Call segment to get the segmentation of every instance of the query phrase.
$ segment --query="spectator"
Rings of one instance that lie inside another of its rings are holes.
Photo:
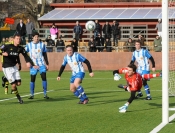
[[[28,37],[28,42],[31,42],[32,40],[32,33],[35,28],[34,27],[33,21],[32,23],[28,17],[26,25],[26,30]]]
[[[107,20],[106,23],[103,27],[103,32],[105,40],[107,38],[111,39],[109,38],[111,38],[111,26]]]
[[[27,44],[25,42],[26,30],[26,26],[23,22],[21,18],[19,23],[18,23],[16,27],[16,31],[21,37],[21,44],[23,45]]]
[[[118,41],[120,38],[121,33],[120,30],[119,23],[114,20],[113,23],[112,27],[111,25],[111,29],[113,40],[113,46],[118,46]]]
[[[131,38],[129,38],[127,42],[125,42],[124,46],[124,50],[128,51],[126,52],[131,52],[135,51],[135,45]]]
[[[0,46],[1,44],[1,46],[5,44],[6,40],[3,36]]]
[[[99,24],[98,20],[95,20],[95,24],[94,35],[95,40],[96,38],[100,33],[101,29],[101,25]]]
[[[46,39],[45,41],[47,42],[47,46],[46,49],[47,47],[47,52],[53,52],[53,48],[55,45],[55,41],[51,39],[51,38],[50,34]]]
[[[55,41],[55,40],[57,37],[58,30],[54,24],[52,24],[52,27],[50,29],[51,39]]]
[[[73,46],[73,52],[78,52],[78,42],[75,37],[71,43],[72,48]]]
[[[156,29],[159,36],[162,37],[162,23],[161,19],[158,19],[158,23],[156,25],[155,29]]]
[[[88,43],[90,53],[91,52],[96,52],[95,42],[93,37],[91,37]]]
[[[5,42],[5,44],[13,44],[13,37],[12,36],[8,38],[8,42]]]
[[[104,39],[99,33],[97,38],[96,36],[96,40],[95,38],[96,42],[96,46],[98,50],[98,52],[103,52],[104,46]]]
[[[105,45],[107,53],[108,52],[112,52],[112,47],[111,42],[109,38],[106,38]]]
[[[142,48],[146,49],[145,43],[145,39],[140,33],[138,36],[138,41],[140,41],[141,47]]]
[[[65,47],[64,41],[60,38],[62,37],[59,37],[56,43],[57,51],[58,52],[63,52]]]
[[[75,38],[78,42],[80,38],[80,36],[82,33],[82,28],[79,24],[79,21],[76,21],[76,25],[74,27],[73,31],[75,35],[74,39]]]
[[[162,38],[158,35],[157,34],[156,38],[155,38],[153,43],[154,47],[154,51],[157,52],[161,52],[162,50]]]
[[[9,42],[9,38],[5,38],[5,42]]]

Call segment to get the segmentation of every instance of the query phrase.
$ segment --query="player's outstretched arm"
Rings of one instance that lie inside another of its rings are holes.
[[[58,82],[61,78],[61,76],[65,68],[65,66],[63,64],[60,68],[60,70],[57,78]]]
[[[31,66],[34,66],[34,63],[33,62],[27,53],[27,51],[22,47],[21,46],[22,51],[21,52],[24,57],[24,58],[26,62],[28,68],[29,66],[29,62]]]
[[[86,59],[85,58],[84,62],[87,66],[89,71],[89,74],[92,78],[94,75],[94,73],[92,71],[91,65],[89,61]]]

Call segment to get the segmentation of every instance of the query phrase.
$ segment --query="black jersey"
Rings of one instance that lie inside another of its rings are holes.
[[[3,52],[7,52],[8,54],[8,56],[3,56],[3,62],[2,66],[3,68],[12,67],[16,65],[17,61],[19,58],[19,54],[21,53],[24,57],[26,62],[30,62],[32,66],[33,64],[33,62],[32,61],[25,50],[22,46],[15,46],[14,44],[11,44],[7,45],[3,45],[2,44],[1,49]]]

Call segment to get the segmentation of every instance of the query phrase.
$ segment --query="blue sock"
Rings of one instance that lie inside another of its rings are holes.
[[[80,99],[82,101],[84,101],[84,99],[80,93],[79,93],[77,89],[74,93],[74,95]]]
[[[42,81],[43,89],[44,92],[44,96],[47,95],[47,81]]]
[[[35,82],[30,82],[30,92],[31,96],[34,96],[34,94]]]
[[[148,97],[149,95],[150,97],[150,92],[149,87],[147,84],[146,86],[144,86],[145,91]]]
[[[85,99],[89,98],[87,97],[82,86],[79,86],[77,89],[84,99]]]

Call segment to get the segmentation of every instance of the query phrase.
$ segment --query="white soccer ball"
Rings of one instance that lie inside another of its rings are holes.
[[[116,73],[114,76],[114,80],[117,81],[118,81],[122,78],[121,77],[120,75]]]
[[[93,31],[95,29],[95,25],[96,26],[94,21],[88,21],[85,25],[86,30],[89,31]]]

